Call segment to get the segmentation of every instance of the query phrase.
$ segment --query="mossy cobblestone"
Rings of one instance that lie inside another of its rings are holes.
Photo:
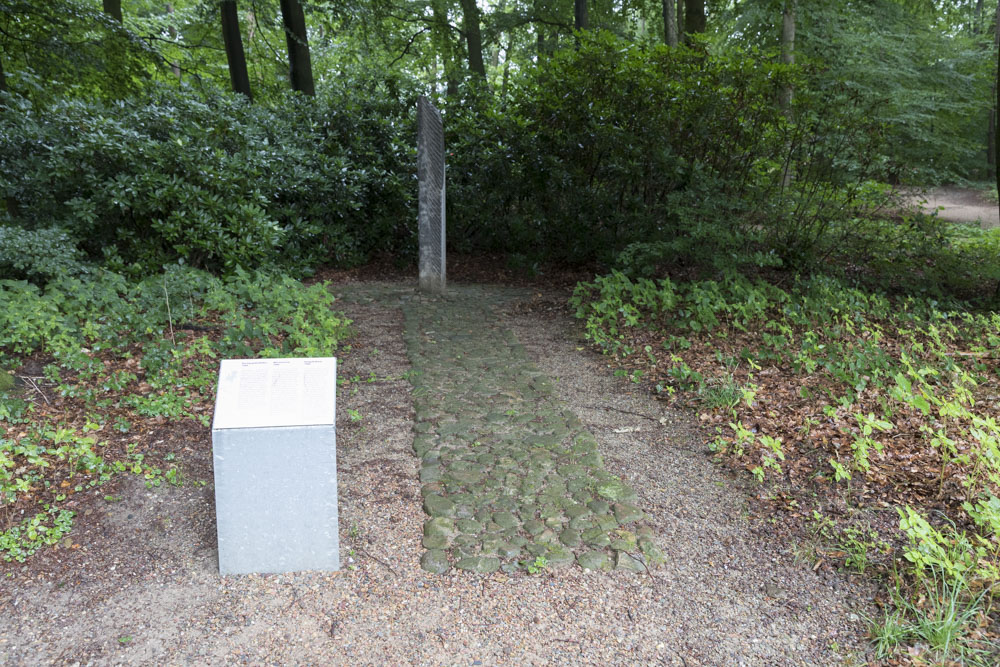
[[[421,463],[419,475],[427,521],[424,526],[422,568],[438,574],[453,568],[481,573],[522,568],[542,557],[550,568],[575,564],[589,570],[619,569],[639,572],[663,562],[663,555],[651,541],[635,491],[604,469],[594,436],[584,429],[578,417],[554,396],[553,382],[536,368],[512,332],[501,327],[493,310],[505,297],[500,290],[458,286],[444,296],[402,295],[407,352],[410,359],[415,416],[413,448]]]

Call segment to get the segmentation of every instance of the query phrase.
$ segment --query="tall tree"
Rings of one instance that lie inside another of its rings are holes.
[[[500,93],[501,100],[505,100],[508,88],[510,73],[510,69],[512,58],[512,48],[514,43],[514,39],[513,35],[510,35],[504,48],[504,63]]]
[[[121,6],[121,0],[103,0],[103,11],[121,24],[123,21],[123,16]]]
[[[994,74],[990,100],[991,108],[989,113],[987,133],[987,166],[992,176],[1000,178],[1000,172],[997,168],[998,144],[999,146],[997,128],[998,112],[1000,108],[996,101],[1000,91],[1000,64]],[[998,0],[993,45],[996,52],[1000,55],[1000,0]]]
[[[486,79],[486,73],[484,64],[479,10],[476,0],[460,0],[463,13],[464,32],[467,46],[469,66],[470,71],[482,80]]]
[[[795,11],[796,0],[784,0],[780,43],[781,49],[781,62],[787,65],[793,65],[795,61],[794,49],[795,37]],[[780,106],[786,117],[790,118],[793,93],[793,87],[789,84],[782,87],[780,94]],[[791,148],[789,143],[782,181],[783,185],[786,189],[790,186],[792,177]]]
[[[279,0],[286,38],[290,71],[290,79],[293,90],[302,92],[311,96],[315,94],[304,14],[301,3],[297,0]]]
[[[998,112],[1000,112],[1000,0],[998,0],[996,36],[997,69],[995,71],[993,90],[994,96],[993,102],[994,106],[991,118],[994,124],[994,134],[993,141],[994,157],[1000,154],[1000,133],[996,132],[996,117]],[[1000,192],[1000,169],[997,169],[994,160],[994,170],[998,187],[998,192]]]
[[[703,33],[706,27],[705,0],[685,0],[684,20],[685,24],[684,33],[688,36],[699,33]]]
[[[794,64],[795,60],[794,50],[795,34],[795,8],[796,0],[784,0],[780,43],[781,51],[781,63],[789,65]],[[783,110],[786,114],[790,112],[793,91],[791,86],[787,85],[782,88],[780,96],[780,103]]]
[[[587,0],[575,0],[574,11],[574,26],[576,30],[586,30],[589,26],[589,22]]]
[[[538,62],[541,62],[542,57],[546,52],[546,46],[544,30],[544,26],[540,23],[535,22],[534,26],[536,41],[536,58]],[[540,15],[540,4],[539,0],[533,0],[532,7],[532,15],[536,20]]]
[[[225,50],[227,57],[230,79],[233,91],[244,94],[248,99],[252,100],[249,78],[240,30],[236,0],[223,0],[220,4],[221,18]]]
[[[180,66],[175,60],[170,62],[171,70],[180,81],[182,77]],[[177,31],[172,22],[167,30],[171,40],[176,40],[177,36]],[[172,15],[175,11],[172,3],[167,2],[166,11],[168,15]]]
[[[7,213],[12,218],[18,217],[19,213],[19,208],[17,199],[12,196],[8,196],[4,198]],[[0,109],[6,108],[6,104],[3,96],[8,90],[2,62],[0,58]]]
[[[664,27],[664,41],[669,46],[678,46],[678,36],[676,16],[676,7],[675,0],[662,0],[662,4]]]
[[[442,71],[444,76],[447,97],[451,98],[457,94],[459,81],[458,73],[459,67],[457,62],[458,58],[455,53],[456,47],[452,39],[453,27],[449,21],[447,8],[443,0],[431,0],[432,21],[431,38],[435,53],[435,58],[440,55],[442,62]]]

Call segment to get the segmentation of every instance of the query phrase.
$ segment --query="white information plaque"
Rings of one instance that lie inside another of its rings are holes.
[[[306,359],[234,359],[221,361],[212,438],[219,562],[220,574],[269,573],[312,570],[331,571],[339,569],[339,526],[337,496],[336,445],[336,358],[310,358]]]
[[[213,425],[214,429],[323,425],[335,423],[336,358],[235,359],[222,360]]]

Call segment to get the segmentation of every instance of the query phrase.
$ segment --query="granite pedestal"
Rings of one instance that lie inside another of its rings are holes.
[[[212,434],[220,574],[275,573],[309,570],[339,570],[339,553],[335,422],[336,358],[222,360]]]

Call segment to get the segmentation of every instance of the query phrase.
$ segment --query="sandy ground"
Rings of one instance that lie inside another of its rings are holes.
[[[188,485],[148,491],[136,477],[119,479],[79,505],[74,547],[46,550],[27,564],[0,564],[0,665],[74,664],[446,664],[451,665],[558,664],[825,665],[865,661],[864,621],[871,590],[826,565],[796,560],[797,544],[774,538],[768,518],[751,518],[746,502],[748,490],[711,464],[690,414],[669,411],[651,397],[612,377],[601,358],[584,349],[575,324],[564,308],[566,293],[533,293],[501,315],[542,369],[554,379],[558,396],[596,435],[607,467],[636,488],[669,563],[647,576],[624,572],[592,573],[575,568],[537,573],[432,575],[419,569],[422,514],[416,458],[411,449],[412,415],[400,309],[377,301],[342,304],[359,331],[351,353],[341,358],[341,377],[378,378],[344,386],[338,398],[338,456],[342,570],[336,573],[218,576],[209,430],[193,425],[168,426],[146,436],[169,443],[184,464]]]
[[[979,222],[983,229],[1000,227],[1000,206],[986,199],[979,190],[950,186],[931,188],[924,195],[916,195],[910,200],[928,213],[937,209],[939,218],[954,222]]]

